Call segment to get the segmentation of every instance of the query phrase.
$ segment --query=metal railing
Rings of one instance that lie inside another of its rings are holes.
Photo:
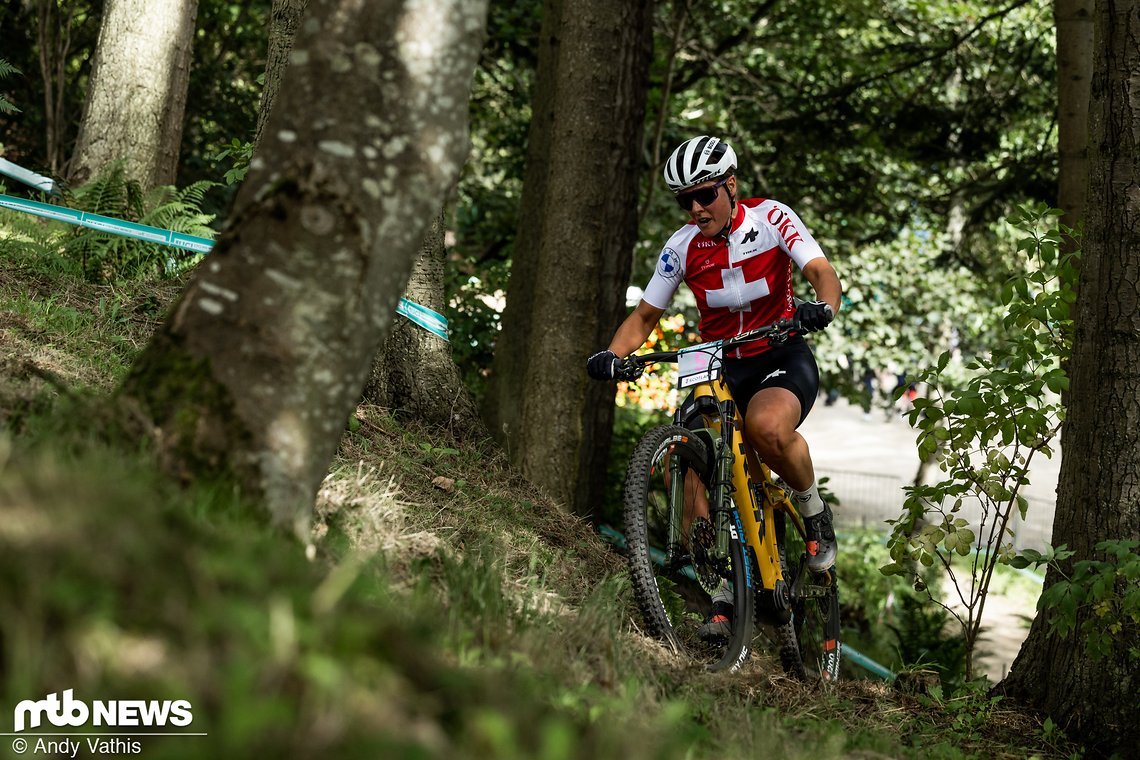
[[[904,487],[911,484],[896,475],[825,467],[819,466],[816,471],[819,479],[828,478],[823,487],[835,494],[840,506],[834,510],[836,522],[841,526],[855,526],[874,529],[885,528],[884,520],[897,519],[902,512],[905,498]],[[1016,514],[1011,522],[1014,548],[1043,550],[1050,544],[1055,506],[1055,501],[1027,495],[1029,505],[1025,521]],[[975,497],[964,497],[960,515],[969,521],[978,537],[977,546],[986,539],[981,533],[982,503]]]

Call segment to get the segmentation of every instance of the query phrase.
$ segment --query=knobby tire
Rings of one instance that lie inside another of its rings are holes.
[[[835,568],[821,574],[810,573],[806,567],[806,551],[801,537],[782,512],[777,512],[777,535],[779,554],[786,582],[793,586],[799,573],[804,573],[803,593],[792,603],[792,619],[777,629],[778,650],[781,662],[787,675],[805,681],[821,680],[834,682],[838,680],[841,655],[838,580]]]
[[[731,635],[723,645],[710,646],[696,640],[695,632],[708,611],[710,600],[708,591],[684,575],[682,567],[665,568],[655,564],[653,554],[664,551],[667,540],[662,535],[662,523],[667,524],[669,508],[682,509],[684,505],[670,504],[668,489],[661,474],[668,471],[670,457],[677,457],[685,469],[695,472],[706,488],[710,481],[712,464],[705,443],[684,427],[668,425],[652,429],[639,441],[630,458],[624,489],[624,513],[629,567],[635,600],[648,632],[676,651],[696,660],[706,661],[708,670],[734,672],[742,666],[750,654],[753,633],[754,605],[750,552],[738,538],[729,538],[728,567],[720,567],[720,576],[730,580],[734,599],[734,613]],[[738,520],[734,515],[737,537],[742,535]]]

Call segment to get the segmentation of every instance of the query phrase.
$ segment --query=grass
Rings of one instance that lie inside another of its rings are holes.
[[[981,693],[911,694],[870,679],[849,681],[827,689],[786,680],[772,658],[760,652],[733,678],[704,673],[640,634],[622,558],[512,470],[493,448],[458,443],[441,432],[398,423],[379,407],[359,406],[318,496],[309,546],[275,531],[224,487],[204,484],[182,491],[156,474],[147,457],[110,448],[74,421],[96,419],[103,394],[115,385],[162,311],[145,307],[148,285],[108,289],[0,259],[0,302],[11,315],[2,333],[12,355],[0,369],[12,392],[0,398],[0,583],[14,591],[0,596],[0,716],[17,702],[72,688],[80,699],[188,699],[201,737],[144,740],[147,757],[248,757],[571,758],[878,757],[1065,757],[1075,750],[1055,731]],[[18,377],[13,368],[41,360],[45,376]],[[165,304],[177,289],[166,284],[155,296]]]
[[[51,253],[49,244],[55,234],[25,221],[26,235],[3,234],[4,217],[0,214],[0,422],[18,430],[23,415],[45,409],[60,393],[107,392],[122,378],[136,354],[160,322],[163,310],[177,295],[180,283],[170,280],[142,280],[116,285],[95,285],[84,282],[66,260]],[[28,232],[41,235],[41,243],[28,242]]]

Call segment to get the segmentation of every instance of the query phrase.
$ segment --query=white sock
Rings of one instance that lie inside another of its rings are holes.
[[[802,517],[810,517],[821,513],[824,509],[824,503],[818,492],[817,484],[814,481],[808,490],[802,491],[792,490],[796,508]]]

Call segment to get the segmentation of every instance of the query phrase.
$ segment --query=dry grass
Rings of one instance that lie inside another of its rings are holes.
[[[809,686],[784,678],[774,658],[758,651],[743,671],[731,677],[706,673],[642,634],[627,595],[624,560],[601,541],[591,526],[573,516],[510,468],[503,455],[489,444],[461,442],[443,432],[395,421],[382,408],[360,405],[317,498],[313,543],[330,568],[327,588],[314,593],[315,602],[335,594],[339,568],[351,574],[371,557],[382,561],[399,594],[422,585],[422,573],[432,574],[437,585],[447,579],[439,570],[441,554],[472,562],[490,550],[508,607],[500,635],[494,629],[501,621],[451,619],[451,624],[483,625],[492,630],[471,634],[479,652],[443,651],[438,656],[452,663],[466,655],[478,670],[522,670],[538,682],[553,681],[552,696],[566,711],[645,722],[687,727],[685,756],[850,757],[1066,757],[1076,748],[1044,740],[1038,718],[977,696],[968,704],[903,693],[879,681],[849,681],[834,687]],[[109,391],[160,321],[162,310],[176,297],[180,283],[140,284],[125,288],[61,282],[22,268],[0,263],[0,424],[73,387]],[[161,652],[152,639],[138,637],[118,655],[106,643],[123,639],[95,629],[80,644],[88,666],[144,672]],[[387,716],[372,716],[378,725],[397,721],[426,747],[445,747],[438,723],[418,713],[410,685],[406,705]],[[33,513],[12,509],[1,536],[17,543],[43,527]],[[987,711],[984,721],[964,721],[975,708]],[[344,536],[348,548],[330,546],[333,536]]]
[[[493,546],[505,569],[503,594],[542,616],[577,617],[581,606],[608,577],[624,577],[624,560],[600,540],[590,526],[574,518],[510,469],[501,453],[486,445],[466,446],[443,432],[398,423],[382,409],[364,404],[357,409],[358,430],[346,436],[322,492],[317,532],[336,520],[362,551],[381,551],[401,573],[415,573],[416,561],[444,551],[461,556],[468,547]],[[607,688],[631,674],[650,687],[640,698],[652,702],[654,710],[677,698],[729,746],[773,756],[850,757],[1067,757],[1075,748],[1045,742],[1038,718],[977,695],[967,704],[905,693],[882,681],[849,681],[830,686],[802,684],[784,677],[775,656],[758,650],[742,672],[731,677],[706,673],[642,634],[627,598],[614,640],[624,662],[615,669],[588,641],[577,646],[578,662],[565,665],[566,671]],[[538,652],[520,636],[513,645],[519,658],[556,661],[568,653]],[[970,710],[986,711],[985,719],[974,719]],[[535,599],[536,589],[548,599]],[[802,754],[797,748],[815,748]]]
[[[135,282],[128,286],[94,285],[65,278],[53,278],[27,267],[6,262],[0,263],[0,425],[39,408],[61,394],[83,390],[107,392],[120,380],[134,354],[141,349],[161,320],[162,313],[180,292],[181,283],[174,281]]]

